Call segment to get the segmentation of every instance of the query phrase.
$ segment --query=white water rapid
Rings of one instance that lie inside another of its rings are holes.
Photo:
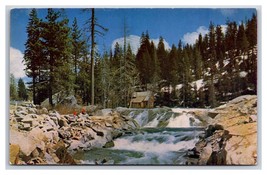
[[[131,132],[113,140],[115,146],[111,148],[96,148],[82,154],[82,161],[88,164],[105,160],[106,164],[140,165],[161,165],[165,164],[170,165],[186,165],[186,156],[187,150],[194,148],[195,144],[198,140],[198,136],[204,132],[202,128],[196,126],[199,126],[200,122],[194,115],[193,111],[188,111],[181,109],[158,108],[153,109],[133,109],[128,112],[128,116],[136,121],[141,128]]]

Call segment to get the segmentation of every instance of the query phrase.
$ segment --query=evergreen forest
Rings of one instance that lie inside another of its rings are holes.
[[[39,18],[37,9],[31,9],[27,26],[27,40],[25,44],[24,60],[26,75],[30,78],[27,87],[32,97],[34,104],[39,104],[48,98],[51,106],[55,105],[52,98],[54,94],[61,92],[74,95],[81,105],[98,105],[104,108],[128,107],[133,92],[140,91],[152,91],[155,97],[155,106],[184,107],[216,107],[236,97],[246,94],[257,94],[257,18],[256,14],[241,22],[227,20],[225,32],[221,26],[211,21],[209,27],[209,32],[204,35],[200,35],[193,45],[185,44],[177,37],[177,43],[172,45],[170,50],[165,48],[164,41],[164,36],[160,36],[158,46],[150,39],[149,31],[141,32],[140,46],[137,53],[133,52],[130,43],[126,42],[127,35],[126,26],[117,26],[122,28],[124,39],[123,46],[116,42],[115,49],[107,49],[101,52],[97,48],[98,44],[96,39],[105,35],[108,31],[104,24],[99,24],[94,9],[86,9],[82,12],[88,14],[88,20],[83,27],[78,26],[77,19],[70,21],[64,14],[63,10],[49,8],[45,18]],[[12,80],[13,86],[10,85],[11,98],[18,96],[22,99],[27,99],[24,82],[20,80],[20,91],[16,92],[14,88],[14,80]]]

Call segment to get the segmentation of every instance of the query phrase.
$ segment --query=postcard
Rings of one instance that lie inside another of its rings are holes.
[[[9,165],[92,165],[96,166],[107,165],[159,165],[182,166],[203,165],[207,166],[224,165],[257,165],[258,160],[257,95],[257,69],[258,51],[257,32],[258,20],[256,8],[238,8],[233,8],[61,8],[15,8],[10,10],[10,68],[9,85],[10,89],[9,110]]]

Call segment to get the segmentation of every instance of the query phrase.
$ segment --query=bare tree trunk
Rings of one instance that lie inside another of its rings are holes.
[[[94,40],[95,35],[94,31],[95,33],[95,23],[94,8],[92,8],[92,12],[91,25],[91,105],[94,105],[94,58],[95,44]]]

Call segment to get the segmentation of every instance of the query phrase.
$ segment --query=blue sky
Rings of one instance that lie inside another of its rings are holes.
[[[171,8],[158,9],[140,8],[132,9],[127,8],[121,9],[96,9],[95,13],[98,23],[109,29],[105,36],[97,39],[99,45],[100,53],[104,45],[107,49],[111,48],[115,41],[121,41],[120,39],[123,35],[123,25],[125,18],[128,29],[129,41],[138,48],[139,38],[142,32],[148,31],[151,39],[156,42],[160,35],[165,39],[165,44],[170,46],[173,44],[177,45],[180,38],[185,43],[193,43],[196,36],[200,33],[205,34],[211,21],[216,25],[225,25],[227,19],[228,19],[238,22],[244,21],[247,19],[251,18],[252,14],[257,12],[255,9],[242,8],[236,9],[208,9],[190,8],[192,9],[184,8],[169,9]],[[11,58],[13,55],[13,62],[17,59],[21,58],[25,49],[24,45],[27,38],[26,30],[30,9],[15,9],[11,10],[10,33]],[[85,22],[91,16],[90,12],[82,12],[81,9],[65,9],[66,16],[68,17],[70,26],[72,24],[74,17],[77,17],[79,27],[83,30]],[[38,18],[45,18],[48,9],[38,9]],[[21,73],[14,77],[24,76]],[[14,68],[16,71],[20,68]],[[11,67],[11,72],[13,71]]]

